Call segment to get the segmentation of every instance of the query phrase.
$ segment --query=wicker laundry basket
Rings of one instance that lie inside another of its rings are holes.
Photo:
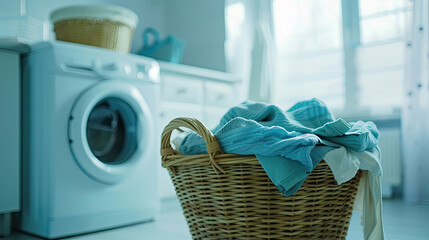
[[[61,8],[51,13],[51,21],[53,22],[57,40],[65,41],[100,47],[109,49],[124,53],[128,53],[130,49],[134,30],[138,22],[138,18],[136,14],[130,10],[121,7],[108,5],[80,5]]]
[[[341,185],[337,184],[327,164],[323,161],[315,168],[295,195],[287,197],[282,195],[278,189],[271,181],[257,159],[254,155],[248,156],[222,153],[217,140],[209,130],[196,119],[186,118],[178,118],[171,121],[165,128],[162,134],[161,152],[162,158],[162,165],[168,169],[173,182],[193,239],[345,239],[347,232],[360,177],[360,172],[351,180]],[[172,131],[183,127],[188,128],[199,134],[206,142],[209,154],[199,155],[182,155],[175,153],[170,144],[170,139]]]

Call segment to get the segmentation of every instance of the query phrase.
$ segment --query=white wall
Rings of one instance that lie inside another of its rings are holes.
[[[183,60],[184,64],[202,67],[216,70],[225,71],[225,54],[224,50],[225,38],[225,13],[224,15],[225,2],[218,0],[167,0],[166,9],[166,33],[173,35],[186,40],[186,45]]]
[[[160,37],[163,38],[170,34],[185,40],[186,44],[183,60],[184,64],[217,70],[225,71],[225,54],[224,50],[225,36],[225,20],[224,12],[225,2],[217,0],[127,0],[12,0],[0,0],[0,17],[14,17],[22,15],[34,18],[44,22],[45,32],[45,40],[50,39],[54,39],[53,28],[49,21],[49,14],[54,10],[62,6],[78,4],[110,4],[122,6],[136,12],[140,20],[134,35],[131,52],[136,52],[140,50],[142,46],[142,32],[148,27],[154,28],[160,32]]]
[[[0,17],[11,17],[20,16],[21,10],[21,1],[17,0],[0,0]]]

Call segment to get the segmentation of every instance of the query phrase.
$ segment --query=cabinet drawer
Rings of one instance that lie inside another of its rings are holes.
[[[168,74],[162,74],[162,98],[167,101],[181,102],[188,103],[202,103],[203,95],[203,83],[197,79],[189,78],[180,75]]]
[[[164,129],[169,122],[174,119],[178,117],[190,117],[195,118],[201,121],[203,118],[203,109],[202,105],[198,104],[194,104],[171,102],[164,102],[161,106],[160,115],[158,124],[160,135]],[[167,170],[161,167],[161,164],[158,164],[158,196],[161,198],[171,198],[176,196],[175,189],[170,178]],[[178,131],[173,131],[171,137],[172,141],[177,135]]]
[[[161,107],[160,115],[159,120],[161,131],[161,132],[168,123],[175,118],[180,117],[186,117],[195,118],[201,121],[202,121],[203,117],[203,109],[202,105],[191,104],[169,103],[164,103]]]
[[[206,82],[205,87],[205,103],[208,105],[222,106],[229,107],[235,105],[237,101],[236,101],[234,85],[232,84],[222,83]]]

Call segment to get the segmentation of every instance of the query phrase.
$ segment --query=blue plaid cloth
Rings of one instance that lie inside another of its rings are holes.
[[[229,110],[222,118],[218,126],[213,131],[223,151],[229,153],[256,156],[272,181],[284,195],[288,196],[296,193],[306,178],[322,159],[327,152],[339,146],[344,146],[357,151],[377,147],[378,130],[372,122],[364,122],[348,123],[342,119],[336,119],[323,102],[317,99],[312,99],[307,101],[301,101],[285,112],[275,105],[247,101]],[[191,133],[184,138],[179,147],[180,152],[187,155],[207,153],[205,143],[202,138],[195,133]]]

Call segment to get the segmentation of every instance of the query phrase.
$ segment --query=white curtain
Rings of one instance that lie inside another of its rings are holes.
[[[260,0],[257,8],[255,29],[253,39],[253,45],[251,57],[252,60],[249,87],[249,99],[255,101],[267,102],[270,103],[272,99],[275,69],[274,68],[275,59],[274,40],[272,32],[272,0]]]
[[[272,30],[272,0],[225,0],[226,10],[226,41],[225,46],[227,71],[240,76],[243,80],[239,91],[240,99],[250,99],[256,101],[270,102],[273,98],[274,76],[275,71],[274,66],[275,57],[274,42]]]
[[[409,29],[406,58],[405,87],[405,97],[402,115],[402,142],[404,166],[404,198],[407,203],[425,202],[429,202],[429,187],[427,186],[429,182],[429,70],[429,45],[429,20],[428,16],[429,10],[429,4],[427,0],[415,0],[413,8],[413,18]]]

